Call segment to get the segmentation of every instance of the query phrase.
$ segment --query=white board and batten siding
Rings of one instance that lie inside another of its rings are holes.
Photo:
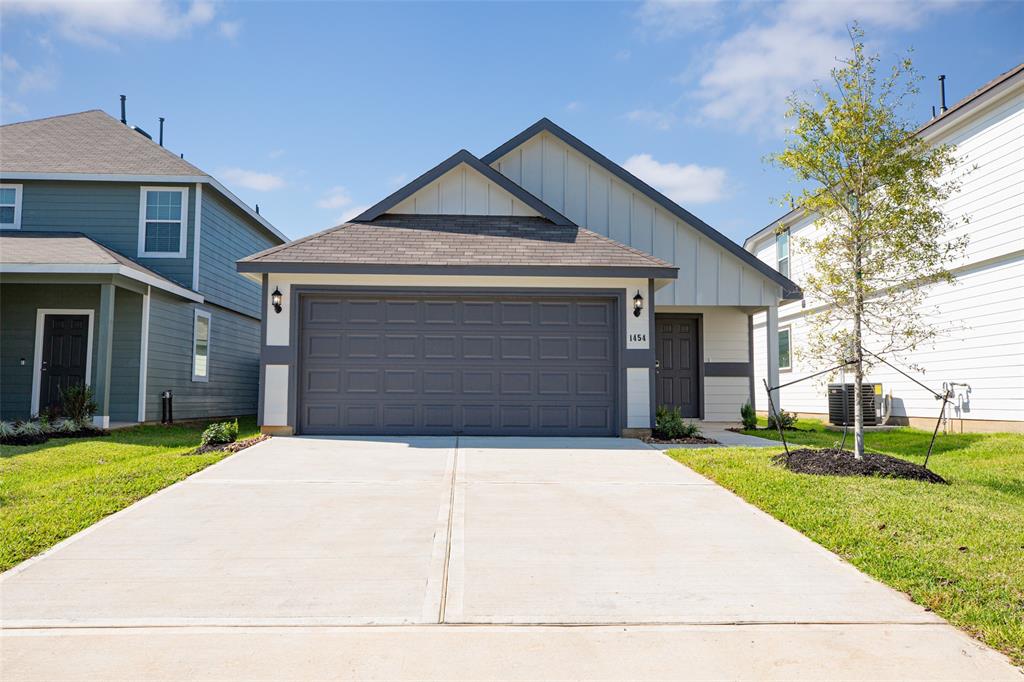
[[[679,266],[678,280],[656,292],[655,305],[759,306],[774,305],[781,296],[781,288],[697,230],[550,133],[541,132],[491,164],[495,169],[579,225]]]
[[[418,190],[391,209],[390,213],[420,215],[481,215],[534,217],[540,214],[507,191],[484,177],[476,170],[464,164],[460,164],[426,186]]]
[[[969,216],[969,223],[951,232],[950,237],[966,234],[970,241],[963,259],[954,265],[955,285],[939,284],[929,288],[922,310],[943,335],[933,344],[924,344],[909,357],[926,371],[920,378],[938,391],[944,382],[970,383],[970,390],[958,388],[953,416],[976,420],[1024,421],[1024,201],[1024,87],[1015,93],[975,112],[931,137],[929,141],[955,144],[963,167],[971,167],[960,189],[943,207],[951,217]],[[870,380],[883,382],[886,393],[892,391],[896,416],[936,417],[939,404],[926,392],[884,366],[872,371]],[[825,388],[821,382],[809,381],[781,391],[784,409],[820,413],[826,412]],[[792,345],[798,354],[807,337],[806,315],[815,303],[808,299],[806,309],[797,302],[780,307],[780,327],[792,326]],[[796,240],[791,238],[791,270],[798,285],[813,265]],[[764,374],[764,314],[755,316],[755,369],[758,385]],[[754,254],[769,265],[776,266],[774,236],[768,235],[753,243]],[[813,238],[822,228],[806,217],[789,228],[792,236]],[[782,374],[784,382],[815,371],[797,356],[794,371]]]

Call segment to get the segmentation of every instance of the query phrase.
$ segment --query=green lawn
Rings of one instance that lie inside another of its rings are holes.
[[[1024,663],[1024,434],[940,434],[928,466],[951,482],[949,486],[891,479],[824,477],[791,473],[768,460],[783,449],[733,448],[671,451],[671,456],[707,476],[851,562],[860,569],[895,588],[1014,659],[1018,665]],[[890,432],[865,434],[866,448],[922,463],[931,433],[907,428]],[[831,447],[842,435],[826,431],[819,422],[801,421],[797,426],[810,432],[786,432],[789,442]],[[778,440],[778,433],[763,431],[745,433]]]
[[[0,570],[5,570],[140,499],[190,475],[223,458],[226,454],[217,452],[194,456],[184,454],[198,447],[203,423],[170,426],[148,425],[115,431],[109,437],[82,439],[52,439],[43,444],[30,446],[0,446]],[[254,416],[239,419],[239,440],[258,434]]]

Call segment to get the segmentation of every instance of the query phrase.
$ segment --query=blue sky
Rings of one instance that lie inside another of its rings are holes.
[[[39,0],[25,4],[3,0],[1,30],[3,123],[96,108],[118,116],[118,94],[127,94],[129,122],[155,133],[158,115],[167,117],[166,145],[221,180],[293,238],[327,227],[371,204],[464,146],[480,156],[545,115],[654,185],[737,242],[784,212],[773,200],[790,188],[786,174],[765,165],[761,158],[782,146],[784,96],[827,74],[835,56],[848,51],[847,23],[859,19],[876,51],[890,61],[909,47],[925,80],[913,118],[924,121],[937,101],[936,75],[945,72],[950,103],[1024,59],[1024,2],[790,2],[498,3],[162,2],[135,0],[97,4]]]

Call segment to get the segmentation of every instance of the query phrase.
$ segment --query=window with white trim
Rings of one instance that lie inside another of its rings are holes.
[[[776,237],[777,270],[784,276],[788,278],[790,275],[790,234],[788,230],[779,233]]]
[[[140,200],[139,257],[155,257],[184,258],[186,254],[188,198],[188,189],[176,187],[142,187]]]
[[[208,381],[209,374],[210,335],[211,323],[211,313],[196,309],[194,316],[193,351],[192,381]]]
[[[0,184],[0,229],[21,229],[21,224],[22,184]]]
[[[779,356],[778,361],[779,370],[791,370],[791,327],[784,327],[779,329],[778,334],[778,352]]]

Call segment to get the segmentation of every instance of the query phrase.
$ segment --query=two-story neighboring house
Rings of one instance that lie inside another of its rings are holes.
[[[920,310],[942,333],[934,343],[924,343],[908,358],[925,372],[915,376],[940,393],[944,384],[954,389],[953,407],[946,411],[958,431],[1024,431],[1024,68],[1023,64],[1003,73],[922,126],[917,133],[930,143],[954,145],[963,167],[969,170],[959,190],[942,207],[954,220],[966,215],[970,222],[955,229],[954,236],[968,235],[969,241],[964,258],[950,267],[955,281],[930,287]],[[800,283],[814,265],[799,247],[800,237],[811,239],[828,227],[797,208],[754,234],[743,244],[747,250]],[[813,300],[785,304],[778,311],[777,334],[765,329],[774,322],[760,314],[755,317],[755,338],[759,349],[764,350],[768,340],[777,341],[783,382],[792,381],[826,368],[811,364],[801,352],[808,340],[807,315],[817,308]],[[894,370],[882,364],[871,371],[868,381],[881,383],[891,409],[891,423],[933,427],[941,406],[929,392]],[[824,417],[828,410],[825,379],[804,381],[782,389],[783,408],[808,416]],[[758,382],[769,372],[763,353],[756,353]],[[864,345],[871,351],[870,335]]]
[[[261,425],[276,433],[610,435],[650,432],[658,404],[678,408],[685,418],[737,422],[742,405],[753,398],[751,315],[764,310],[773,314],[781,301],[801,296],[792,282],[655,189],[551,121],[544,118],[480,158],[463,149],[347,223],[240,260],[239,270],[263,285],[266,329],[262,372]]]
[[[91,385],[98,404],[97,425],[160,420],[162,392],[171,390],[175,419],[236,415],[256,412],[260,340],[260,287],[235,272],[236,259],[286,241],[283,235],[211,176],[100,110],[0,126],[0,418],[21,420],[60,403],[60,388],[76,382]]]

